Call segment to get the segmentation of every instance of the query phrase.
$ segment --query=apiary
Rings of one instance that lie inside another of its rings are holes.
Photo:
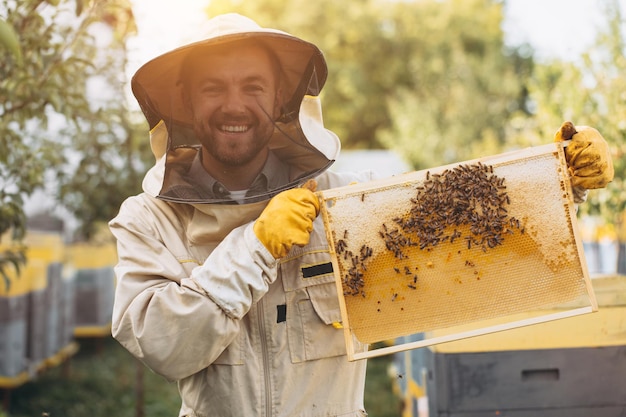
[[[115,284],[115,278],[112,265],[114,265],[117,258],[115,245],[102,245],[76,244],[69,248],[69,262],[74,272],[74,301],[73,310],[75,311],[73,335],[77,337],[97,337],[110,336],[111,315],[112,315]]]
[[[523,417],[563,417],[582,416],[605,417],[621,416],[626,408],[626,391],[623,386],[626,370],[626,276],[593,276],[592,283],[599,307],[598,312],[539,324],[436,345],[413,351],[414,366],[420,367],[423,387],[427,394],[429,417],[459,417],[497,415]],[[590,385],[581,381],[594,381]]]
[[[321,191],[322,213],[331,249],[349,359],[354,360],[596,311],[597,307],[578,234],[575,211],[562,143],[542,146],[400,175],[387,179]],[[415,342],[355,353],[353,347],[356,341],[370,345],[417,333],[438,334]],[[571,302],[572,308],[548,314],[524,315],[523,321],[515,318],[521,313],[544,310]]]

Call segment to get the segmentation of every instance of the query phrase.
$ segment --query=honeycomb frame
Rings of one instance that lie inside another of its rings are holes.
[[[556,143],[488,157],[319,192],[321,208],[331,252],[349,360],[356,360],[597,311],[597,305],[589,277],[576,222],[576,213],[562,143]],[[491,206],[483,204],[480,196],[474,198],[474,190],[481,188],[492,200]],[[395,345],[401,337],[418,334],[419,341]],[[418,217],[426,210],[427,202],[431,204],[431,217]],[[456,190],[459,198],[442,200]],[[355,351],[364,345],[371,345],[368,352]],[[557,307],[558,313],[545,314]],[[436,215],[440,211],[448,215]]]

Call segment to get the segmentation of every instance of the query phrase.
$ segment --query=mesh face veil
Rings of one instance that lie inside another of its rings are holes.
[[[254,186],[242,201],[246,203],[265,200],[285,189],[292,188],[324,171],[335,161],[340,149],[339,140],[334,133],[324,128],[319,95],[327,77],[327,67],[321,51],[314,45],[281,31],[261,27],[251,20],[237,14],[229,14],[210,19],[203,39],[169,52],[150,61],[138,70],[132,80],[132,89],[151,128],[151,145],[156,158],[164,160],[157,162],[154,178],[144,180],[144,190],[165,200],[190,203],[233,203],[228,197],[212,191],[206,183],[198,184],[193,172],[202,144],[194,131],[193,117],[185,100],[185,90],[188,86],[189,75],[194,69],[195,57],[201,56],[203,65],[211,65],[212,60],[220,51],[233,50],[239,46],[252,44],[262,47],[271,57],[276,72],[280,106],[275,115],[262,106],[264,122],[273,124],[268,145],[272,159],[280,165],[281,176],[269,174],[264,170],[261,186]]]

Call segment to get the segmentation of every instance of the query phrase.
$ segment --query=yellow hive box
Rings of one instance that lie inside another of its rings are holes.
[[[349,359],[355,360],[596,311],[597,307],[576,225],[576,216],[562,143],[542,146],[402,175],[382,180],[322,191],[322,213],[331,249]],[[425,340],[376,349],[363,353],[354,351],[355,341],[372,344],[422,332]],[[542,312],[570,302],[571,308],[548,314]]]
[[[100,268],[114,266],[117,262],[117,251],[115,243],[100,244],[76,243],[67,247],[68,255],[68,261],[72,268],[77,269],[83,269]]]

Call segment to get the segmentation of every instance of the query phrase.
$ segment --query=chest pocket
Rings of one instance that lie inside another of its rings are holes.
[[[332,323],[338,323],[342,320],[330,255],[325,240],[321,241],[319,234],[313,233],[310,244],[303,248],[295,248],[290,253],[289,257],[280,264],[279,271],[286,299],[286,319],[288,343],[292,362],[296,363],[311,360],[342,355],[346,354],[343,330],[334,327]]]

